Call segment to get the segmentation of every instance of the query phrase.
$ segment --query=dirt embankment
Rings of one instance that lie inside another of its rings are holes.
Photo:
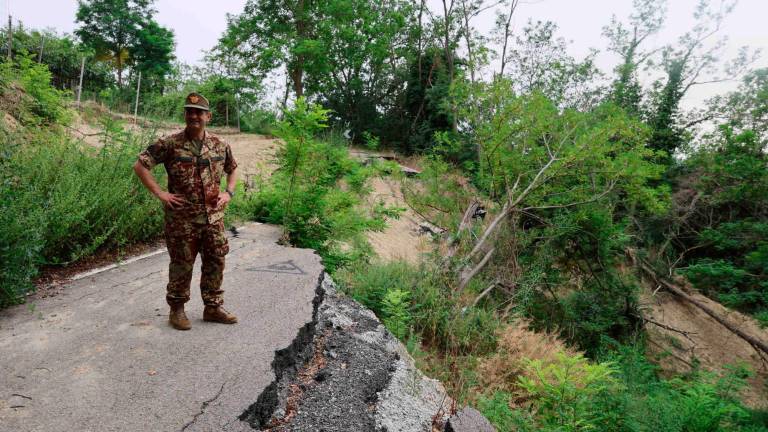
[[[275,156],[279,145],[278,139],[261,135],[241,133],[236,128],[212,127],[207,130],[217,135],[229,143],[240,168],[239,177],[251,185],[259,178],[267,178],[276,168]],[[110,114],[115,118],[124,122],[124,126],[130,131],[159,137],[179,132],[183,129],[183,125],[166,122],[151,121],[140,118],[135,123],[131,115],[109,113],[99,109],[98,105],[90,104],[87,108],[97,115]],[[104,127],[98,124],[91,116],[77,114],[69,128],[73,137],[95,147],[100,147],[104,145],[105,134]]]
[[[726,365],[744,364],[756,373],[748,381],[749,387],[745,388],[743,394],[744,402],[753,408],[768,409],[768,358],[761,358],[759,352],[748,343],[731,332],[700,309],[668,292],[660,291],[654,294],[649,288],[643,292],[641,300],[646,318],[655,322],[647,324],[647,331],[649,338],[649,355],[656,360],[666,374],[690,372],[698,363],[704,369],[722,371]],[[768,343],[768,331],[761,329],[753,318],[732,310],[690,289],[687,294],[711,309],[730,323],[756,339]]]
[[[374,190],[371,198],[372,202],[383,202],[389,206],[405,208],[398,219],[388,219],[388,224],[386,229],[380,232],[372,232],[368,234],[368,238],[378,256],[385,261],[403,260],[415,264],[421,260],[423,254],[431,251],[431,236],[423,231],[420,224],[424,223],[423,219],[412,211],[406,204],[398,181],[391,178],[375,178],[371,183]]]

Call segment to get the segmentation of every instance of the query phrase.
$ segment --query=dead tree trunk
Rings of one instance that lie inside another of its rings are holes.
[[[704,312],[727,329],[748,343],[760,353],[761,357],[768,354],[768,344],[761,341],[746,333],[737,327],[727,321],[706,305],[687,294],[679,287],[660,276],[653,270],[651,266],[636,257],[634,253],[630,251],[629,255],[640,269],[654,281],[662,286],[679,298],[695,306]]]

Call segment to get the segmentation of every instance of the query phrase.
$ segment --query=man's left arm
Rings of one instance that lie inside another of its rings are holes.
[[[237,170],[235,167],[231,172],[227,174],[227,183],[226,190],[219,193],[218,201],[217,205],[220,209],[226,206],[233,196],[236,185],[237,179]]]
[[[227,175],[227,183],[226,190],[219,193],[217,206],[220,208],[224,208],[226,206],[233,196],[237,180],[237,163],[232,154],[230,146],[226,144],[226,152],[224,170]]]

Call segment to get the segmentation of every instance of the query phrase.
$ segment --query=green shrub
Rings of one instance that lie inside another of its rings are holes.
[[[38,63],[26,55],[18,55],[13,62],[3,62],[0,66],[0,83],[7,99],[12,101],[16,100],[13,106],[7,106],[1,107],[12,113],[24,124],[43,124],[48,125],[68,123],[71,119],[71,114],[66,110],[65,100],[66,92],[55,89],[51,84],[51,74],[46,65]]]
[[[5,156],[0,162],[2,168],[0,194],[0,254],[3,269],[0,279],[3,305],[17,302],[32,288],[31,281],[40,265],[56,265],[70,263],[101,248],[115,247],[156,237],[162,231],[162,208],[154,198],[144,190],[132,170],[137,153],[148,144],[148,138],[125,133],[115,124],[107,124],[105,146],[96,149],[49,130],[30,131],[26,132],[24,145],[6,148]]]
[[[242,131],[260,134],[269,136],[273,135],[277,121],[277,117],[275,113],[271,111],[262,109],[256,109],[242,114],[240,119]]]
[[[521,413],[512,410],[509,405],[509,401],[513,395],[502,392],[495,392],[491,397],[481,396],[478,400],[477,405],[477,409],[496,427],[499,432],[509,432],[521,429],[519,428],[526,423],[521,422]]]
[[[404,340],[409,332],[411,320],[411,316],[409,310],[410,304],[409,302],[410,294],[409,290],[395,289],[386,292],[382,302],[382,313],[383,311],[382,321],[388,330],[400,340]]]
[[[411,323],[412,331],[428,345],[455,355],[488,353],[495,348],[495,332],[500,323],[493,313],[475,308],[462,309],[445,289],[447,285],[429,268],[419,268],[404,262],[370,263],[361,262],[337,273],[336,277],[343,291],[373,311],[386,322],[391,313],[391,306],[387,305],[393,292],[409,291],[409,301],[406,314],[400,293],[397,295],[398,305],[397,309],[402,310],[406,321]]]
[[[245,198],[246,205],[237,205],[235,210],[241,214],[249,212],[248,218],[279,224],[284,227],[287,241],[297,246],[315,249],[323,257],[325,266],[330,272],[355,260],[363,258],[371,252],[362,234],[368,230],[380,230],[385,227],[384,216],[395,217],[397,212],[384,206],[374,206],[373,211],[366,211],[364,199],[368,193],[367,180],[375,171],[351,159],[345,146],[316,138],[320,131],[327,127],[327,111],[300,98],[294,109],[285,113],[285,119],[276,126],[275,134],[284,141],[284,146],[278,152],[279,169],[250,196]]]
[[[549,363],[545,365],[538,359],[529,360],[526,367],[528,375],[519,377],[521,389],[535,409],[537,421],[542,430],[573,431],[602,430],[622,430],[621,422],[617,422],[615,407],[598,404],[594,402],[610,402],[609,394],[621,391],[614,367],[608,363],[592,363],[580,355],[570,355],[559,353],[557,362]]]

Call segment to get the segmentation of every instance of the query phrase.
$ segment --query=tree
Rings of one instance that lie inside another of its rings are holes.
[[[172,31],[161,26],[151,19],[142,26],[137,35],[137,44],[131,48],[132,59],[136,69],[140,71],[147,84],[147,90],[158,87],[161,95],[164,91],[164,85],[165,77],[172,71],[172,62],[175,57],[173,53],[175,47],[174,36]]]
[[[740,76],[756,56],[743,48],[739,55],[729,62],[724,62],[723,77],[717,74],[726,38],[721,38],[710,44],[709,41],[718,34],[726,17],[732,12],[736,4],[736,0],[700,0],[693,16],[697,21],[693,28],[681,36],[676,47],[668,46],[662,50],[662,63],[667,80],[655,82],[656,89],[649,118],[649,123],[654,131],[648,145],[653,149],[666,152],[667,163],[671,163],[674,154],[686,140],[683,127],[680,123],[680,102],[692,87],[707,84],[732,80]]]
[[[522,34],[516,37],[516,47],[510,51],[505,61],[509,68],[507,74],[515,84],[514,89],[519,95],[539,91],[558,104],[583,107],[593,105],[600,90],[594,86],[600,74],[593,61],[596,54],[595,50],[583,60],[577,60],[567,54],[567,43],[563,38],[555,36],[557,26],[554,22],[529,21]]]
[[[113,75],[107,66],[102,63],[90,61],[94,56],[93,51],[89,49],[68,35],[60,35],[53,31],[26,29],[20,22],[13,31],[15,56],[23,54],[32,54],[34,59],[39,62],[47,65],[51,75],[51,84],[58,89],[74,89],[77,85],[79,80],[81,61],[83,57],[87,59],[84,72],[84,91],[97,91],[110,86],[114,83]]]
[[[307,68],[311,69],[325,63],[323,58],[319,55],[319,47],[313,36],[317,22],[317,10],[323,2],[315,0],[248,0],[242,14],[235,16],[229,16],[227,29],[220,41],[221,45],[238,54],[245,60],[247,69],[252,73],[262,76],[283,65],[291,82],[294,93],[297,98],[304,94],[304,73]]]
[[[496,41],[502,46],[502,51],[500,55],[500,69],[495,78],[501,78],[504,74],[507,58],[507,53],[509,46],[510,37],[512,36],[511,27],[512,23],[512,19],[516,10],[520,3],[520,0],[509,0],[509,12],[501,12],[497,11],[494,33]]]
[[[617,75],[612,85],[611,98],[617,105],[625,109],[628,113],[639,116],[641,112],[642,88],[638,80],[637,72],[658,50],[645,51],[640,48],[647,38],[655,34],[661,29],[666,17],[667,4],[665,0],[634,0],[634,13],[630,15],[628,26],[621,22],[614,16],[611,25],[603,28],[603,35],[609,39],[609,50],[619,55],[621,60],[615,71]]]
[[[78,8],[75,21],[81,25],[75,32],[85,45],[93,49],[96,53],[98,59],[113,62],[117,71],[118,79],[118,86],[122,87],[122,78],[123,70],[130,56],[131,52],[139,43],[139,35],[143,27],[151,21],[152,16],[155,12],[151,7],[154,0],[78,0]]]

